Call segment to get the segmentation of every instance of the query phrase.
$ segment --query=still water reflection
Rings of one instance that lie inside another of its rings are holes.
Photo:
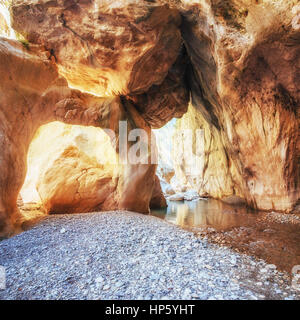
[[[195,232],[199,231],[202,235],[206,234],[211,241],[237,249],[242,252],[253,255],[277,266],[279,270],[284,270],[290,272],[295,265],[300,265],[300,218],[295,215],[288,215],[271,212],[270,213],[264,212],[254,211],[244,206],[235,206],[229,205],[217,200],[209,199],[187,202],[169,202],[168,208],[164,210],[153,210],[152,215],[158,217],[185,228],[195,227]]]
[[[223,230],[224,231],[235,227],[246,226],[253,223],[258,216],[256,212],[247,208],[246,206],[232,206],[217,200],[211,199],[203,200],[180,202],[169,202],[167,209],[157,210],[152,210],[152,215],[159,217],[182,227],[211,227],[219,231]]]

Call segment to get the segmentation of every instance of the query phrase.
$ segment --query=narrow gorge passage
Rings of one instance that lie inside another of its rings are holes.
[[[212,299],[300,299],[297,271],[300,267],[300,32],[300,6],[298,0],[259,1],[245,0],[61,0],[0,0],[0,298],[5,299]]]

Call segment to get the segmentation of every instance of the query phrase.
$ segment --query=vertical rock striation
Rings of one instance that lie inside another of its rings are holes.
[[[117,163],[117,173],[100,166],[87,154],[76,145],[63,145],[52,159],[53,166],[44,165],[38,189],[49,211],[75,211],[114,208],[148,212],[151,198],[162,204],[161,193],[155,175],[156,165],[148,162],[157,151],[150,137],[152,128],[160,128],[173,118],[184,116],[191,98],[189,112],[177,124],[178,128],[202,129],[200,148],[187,158],[183,155],[182,162],[174,166],[183,184],[190,183],[200,194],[223,199],[232,196],[243,197],[251,207],[268,210],[292,211],[300,196],[299,177],[300,141],[299,137],[300,71],[300,7],[297,0],[260,1],[244,0],[169,0],[145,1],[127,0],[123,1],[49,0],[14,0],[10,9],[13,28],[26,39],[21,42],[0,38],[0,144],[1,148],[0,203],[0,234],[9,234],[18,218],[17,197],[25,178],[27,154],[30,142],[41,125],[54,121],[75,125],[93,126],[119,133],[119,121],[127,121],[127,134],[132,129],[143,128],[149,136],[141,138],[141,145],[147,145],[144,161],[137,163]],[[182,154],[185,142],[182,136],[175,136],[175,157]],[[0,33],[8,37],[9,26],[1,18]],[[200,165],[197,174],[190,174],[194,167],[188,161],[193,160]],[[73,169],[71,179],[58,179],[69,174]],[[68,195],[64,195],[64,189],[76,190]],[[135,141],[123,142],[128,149]],[[120,150],[115,148],[116,156],[121,158]],[[170,179],[174,173],[170,171],[165,178]],[[92,175],[86,173],[85,168],[91,168]]]
[[[299,197],[299,97],[300,73],[299,64],[300,52],[299,5],[297,1],[214,1],[183,1],[182,12],[183,17],[182,34],[192,65],[188,73],[189,83],[192,95],[192,103],[201,114],[208,124],[214,127],[213,132],[217,131],[222,140],[226,155],[222,166],[236,168],[235,173],[232,177],[235,192],[242,195],[251,206],[266,210],[291,211]]]
[[[227,157],[220,133],[213,125],[207,122],[199,111],[191,104],[188,111],[176,124],[176,131],[173,137],[173,146],[172,155],[177,182],[186,189],[192,189],[197,190],[200,196],[209,196],[215,198],[223,199],[234,194],[240,194],[239,190],[235,190],[234,182],[232,177],[234,173],[234,168]]]

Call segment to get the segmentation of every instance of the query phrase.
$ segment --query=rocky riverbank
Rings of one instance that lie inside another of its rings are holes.
[[[33,228],[14,237],[0,242],[0,264],[6,268],[7,289],[0,291],[0,299],[300,299],[300,293],[291,288],[291,280],[287,273],[280,272],[263,261],[211,243],[207,240],[179,228],[155,217],[126,212],[111,212],[70,215],[53,215],[40,222]]]

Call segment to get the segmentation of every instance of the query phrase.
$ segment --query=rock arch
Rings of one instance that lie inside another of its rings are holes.
[[[41,125],[54,121],[59,121],[69,124],[79,124],[110,129],[117,133],[120,120],[129,120],[130,125],[128,129],[143,125],[146,130],[147,126],[137,112],[130,112],[130,106],[125,110],[120,98],[99,98],[69,88],[65,79],[58,75],[56,66],[48,58],[38,47],[31,46],[30,52],[19,42],[2,38],[0,38],[0,72],[2,80],[0,100],[1,164],[0,191],[0,217],[1,235],[9,235],[16,227],[20,218],[17,206],[17,198],[24,181],[26,172],[26,157],[30,143],[36,131]],[[117,209],[124,209],[148,213],[152,190],[154,186],[156,165],[149,161],[149,165],[125,165],[118,182],[116,203],[110,208]],[[147,180],[147,185],[143,184],[143,177]],[[47,145],[43,151],[47,153]],[[137,187],[139,192],[135,193]]]
[[[21,42],[0,38],[0,144],[1,148],[0,205],[0,229],[3,234],[8,234],[17,218],[16,198],[24,179],[28,146],[36,131],[42,124],[53,121],[107,128],[118,131],[116,123],[121,119],[127,119],[131,128],[158,128],[174,117],[181,117],[187,110],[190,94],[194,111],[199,114],[199,121],[194,122],[195,126],[202,126],[217,145],[207,148],[205,163],[215,161],[229,175],[227,193],[240,196],[251,206],[259,209],[291,212],[299,199],[299,106],[300,8],[297,0],[266,0],[262,2],[230,0],[226,1],[208,0],[102,1],[103,6],[95,11],[96,1],[43,1],[14,0],[11,9],[13,28],[27,39]],[[118,207],[142,212],[147,211],[155,178],[155,165],[124,167],[124,179],[120,183]],[[210,196],[223,198],[222,183],[214,184],[218,170],[202,172],[206,184],[205,191],[214,190]],[[142,206],[136,207],[138,197],[142,198]],[[215,167],[206,165],[206,169]]]

